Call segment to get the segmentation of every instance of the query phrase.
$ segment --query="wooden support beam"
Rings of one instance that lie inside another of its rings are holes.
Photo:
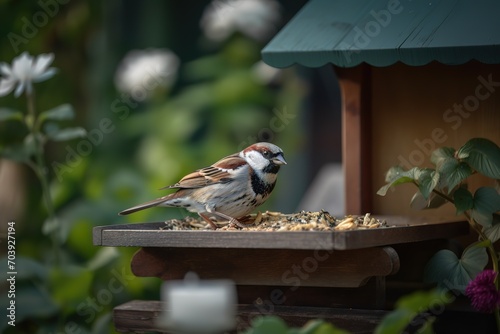
[[[371,151],[370,146],[371,138],[370,123],[371,112],[370,108],[371,100],[371,71],[369,66],[365,65],[361,65],[356,67],[347,69],[335,67],[334,69],[338,77],[342,96],[342,157],[344,170],[345,186],[345,210],[346,214],[363,214],[372,210],[372,198],[371,174]]]
[[[231,279],[239,285],[304,286],[329,287],[358,287],[364,285],[371,277],[392,275],[399,270],[399,259],[397,253],[390,247],[377,247],[373,248],[341,251],[327,250],[315,250],[247,249],[243,251],[238,249],[229,249],[222,251],[220,249],[176,248],[159,247],[151,248],[147,247],[141,249],[135,254],[131,264],[132,272],[138,277],[158,277],[164,280],[182,279],[187,272],[192,271],[196,272],[201,279],[216,279],[220,278]]]

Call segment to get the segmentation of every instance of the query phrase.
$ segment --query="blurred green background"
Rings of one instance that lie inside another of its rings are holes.
[[[317,170],[325,162],[340,161],[339,115],[329,106],[339,104],[324,85],[333,79],[330,68],[315,70],[292,68],[276,71],[260,64],[260,51],[278,29],[301,8],[306,1],[275,2],[275,17],[248,17],[249,24],[271,25],[271,31],[250,36],[239,28],[220,38],[209,37],[199,23],[208,7],[220,12],[215,16],[216,23],[227,21],[228,10],[237,6],[237,0],[215,1],[72,1],[41,0],[37,1],[0,1],[0,62],[9,63],[25,50],[34,56],[44,53],[54,53],[57,75],[47,81],[35,84],[37,110],[42,111],[67,103],[74,107],[76,118],[61,122],[65,126],[79,126],[94,134],[94,144],[74,161],[71,153],[80,150],[82,138],[48,143],[45,148],[45,158],[56,215],[60,223],[57,227],[61,244],[54,245],[45,226],[48,213],[44,205],[39,181],[31,169],[21,163],[5,159],[0,159],[0,230],[2,234],[1,255],[6,253],[5,239],[8,221],[16,221],[16,327],[7,326],[4,318],[0,319],[0,331],[11,333],[112,333],[111,312],[113,307],[133,299],[159,299],[159,280],[152,278],[134,278],[128,265],[136,248],[101,248],[92,245],[92,227],[102,225],[161,221],[187,215],[186,211],[170,208],[156,208],[125,217],[117,216],[118,212],[132,205],[164,195],[158,188],[174,183],[188,172],[208,165],[257,141],[270,141],[281,147],[289,164],[282,169],[276,189],[268,202],[259,209],[294,212],[304,192]],[[148,97],[139,101],[117,89],[115,82],[121,63],[131,50],[149,51],[168,49],[177,56],[179,64],[171,69],[173,76],[170,84],[152,89]],[[14,121],[0,121],[0,152],[23,142],[28,133],[24,124]],[[12,94],[0,98],[0,107],[26,111],[26,101],[23,96],[16,98]],[[4,256],[0,263],[1,282],[5,283],[7,262]],[[7,285],[3,284],[0,296],[0,306],[7,305]],[[108,121],[107,134],[102,131],[102,120]],[[54,247],[58,247],[59,261],[54,260]],[[63,163],[68,169],[56,169]]]

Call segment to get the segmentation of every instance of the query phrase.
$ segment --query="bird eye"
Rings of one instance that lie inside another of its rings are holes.
[[[267,159],[271,159],[273,155],[272,154],[270,151],[266,150],[263,153],[263,157]]]

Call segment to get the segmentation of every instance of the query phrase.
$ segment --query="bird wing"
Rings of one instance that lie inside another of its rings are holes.
[[[232,178],[231,172],[247,164],[245,160],[236,154],[233,154],[222,159],[210,166],[200,169],[185,176],[175,184],[162,188],[163,189],[167,188],[174,189],[172,188],[188,189],[199,188],[213,184],[230,182]]]

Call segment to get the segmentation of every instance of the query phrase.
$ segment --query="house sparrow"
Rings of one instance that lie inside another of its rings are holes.
[[[280,166],[286,163],[281,148],[271,143],[262,142],[251,145],[240,152],[228,156],[207,167],[200,169],[185,176],[175,184],[161,189],[178,189],[176,192],[148,202],[127,209],[119,213],[119,215],[126,215],[137,211],[156,206],[181,207],[196,213],[202,218],[213,228],[218,228],[209,217],[215,217],[215,219],[226,220],[241,227],[246,227],[236,219],[246,215],[265,202],[274,188]]]

